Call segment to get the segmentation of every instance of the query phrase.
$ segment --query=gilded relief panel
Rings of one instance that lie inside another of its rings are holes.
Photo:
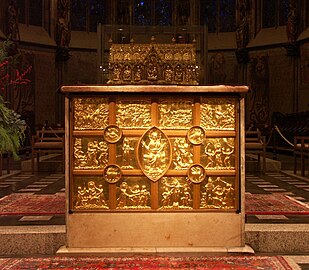
[[[104,177],[97,177],[83,176],[81,177],[74,177],[73,182],[73,193],[72,197],[73,209],[84,210],[100,210],[109,209],[108,204],[109,192],[108,183],[102,179]]]
[[[190,144],[186,138],[170,138],[171,143],[173,151],[172,159],[172,163],[170,169],[181,170],[185,170],[189,168],[193,163],[193,148],[192,144]]]
[[[169,140],[167,136],[159,129],[154,126],[143,135],[138,144],[138,161],[139,165],[143,172],[150,180],[155,181],[159,180],[166,172],[170,166],[171,160],[171,145]]]
[[[201,150],[201,163],[205,168],[210,169],[223,170],[221,169],[228,170],[235,170],[235,138],[208,138],[210,139],[205,139],[202,145]]]
[[[159,201],[160,209],[165,210],[191,209],[193,204],[193,192],[192,183],[185,177],[163,177],[159,183]]]
[[[193,112],[193,104],[192,100],[190,101],[161,100],[158,107],[159,109],[159,125],[161,128],[178,129],[184,129],[188,128],[192,126]]]
[[[127,101],[129,100],[119,100],[116,105],[116,124],[121,128],[147,128],[151,127],[151,102],[146,100],[139,101],[133,100]]]
[[[95,98],[74,98],[73,101],[74,130],[101,130],[105,128],[108,124],[109,118],[109,111],[108,100],[105,98],[93,97]]]
[[[124,177],[124,179],[117,184],[117,188],[116,209],[123,210],[131,209],[134,210],[141,210],[150,209],[151,203],[151,192],[150,181],[145,177]]]
[[[229,98],[222,99],[224,98],[202,98],[201,103],[201,126],[207,130],[235,130],[236,118],[235,120],[236,100]]]
[[[200,204],[200,208],[205,209],[235,209],[235,177],[208,177],[201,185],[201,193],[200,197],[201,199]]]
[[[117,164],[124,170],[137,169],[138,167],[136,157],[136,150],[139,138],[135,137],[124,137],[121,143],[117,144]]]
[[[74,145],[73,146],[73,163],[74,169],[102,169],[107,165],[109,156],[108,151],[108,143],[101,138],[97,137],[75,137],[73,141]]]

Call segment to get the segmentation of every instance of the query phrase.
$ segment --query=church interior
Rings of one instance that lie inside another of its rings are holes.
[[[309,1],[301,0],[88,0],[1,0],[0,5],[0,237],[0,268],[6,269],[149,269],[309,269]]]

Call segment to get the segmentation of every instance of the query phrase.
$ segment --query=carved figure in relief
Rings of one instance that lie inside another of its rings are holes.
[[[75,138],[74,147],[74,169],[99,168],[103,167],[107,164],[108,160],[108,146],[106,142],[102,141],[98,142],[97,140],[91,141],[90,140],[87,144],[86,152],[82,147],[82,139],[80,138]]]
[[[101,183],[97,188],[94,181],[89,181],[87,185],[88,186],[83,188],[80,186],[78,186],[77,199],[75,204],[76,208],[108,208],[105,200],[103,190],[104,192],[103,186]]]
[[[167,181],[167,178],[163,178],[162,180],[162,184],[161,191],[162,189],[161,209],[178,209],[180,208],[191,209],[192,202],[191,189],[188,183],[181,183],[176,177],[171,179],[171,181]]]
[[[119,166],[111,164],[105,167],[104,170],[103,174],[104,178],[107,182],[112,184],[118,182],[122,176],[122,172]]]
[[[122,164],[121,168],[126,169],[132,169],[133,167],[134,166],[130,165],[130,162],[132,158],[131,155],[131,151],[134,151],[134,148],[130,145],[130,141],[129,138],[125,137],[123,141],[122,152]]]
[[[191,152],[191,148],[189,144],[185,138],[179,138],[174,140],[174,151],[175,157],[173,160],[173,164],[174,162],[175,169],[184,169],[188,168],[189,165],[193,163],[193,153]]]
[[[206,168],[217,169],[221,169],[223,168],[228,169],[232,169],[233,167],[231,161],[232,156],[234,152],[234,146],[225,138],[224,137],[221,141],[219,140],[214,140],[210,142],[207,143],[204,151],[206,156]]]
[[[225,139],[222,140],[226,143],[222,146],[222,152],[224,156],[224,161],[223,159],[224,166],[228,168],[232,167],[231,160],[231,155],[233,154],[234,150],[234,146],[229,144],[227,140]]]
[[[183,80],[183,70],[181,66],[179,65],[177,65],[175,71],[175,81],[180,82],[184,81]]]
[[[112,77],[114,81],[119,81],[120,79],[120,73],[121,73],[120,69],[118,65],[115,65],[113,70]]]
[[[200,127],[192,127],[188,132],[187,136],[189,141],[193,144],[201,144],[203,141],[205,134],[204,135],[204,130]]]
[[[131,81],[131,68],[127,65],[126,65],[123,72],[123,80],[126,81]]]
[[[217,177],[215,181],[210,177],[209,176],[208,182],[204,187],[204,191],[201,192],[201,202],[200,207],[203,208],[214,208],[218,209],[222,208],[226,208],[230,209],[235,207],[235,195],[233,186],[229,183],[225,181],[224,181],[219,177]]]
[[[142,144],[144,149],[144,153],[145,153],[143,157],[145,169],[150,172],[150,174],[154,173],[155,174],[159,173],[163,170],[162,165],[164,168],[167,160],[166,151],[167,142],[163,139],[161,137],[161,133],[156,130],[152,130],[149,134],[149,140],[147,144],[145,140],[141,142]]]
[[[170,66],[171,65],[167,65],[165,70],[164,71],[164,80],[167,82],[171,82],[173,79],[173,71]]]
[[[146,185],[142,185],[142,187],[141,187],[137,184],[133,184],[135,185],[131,186],[126,182],[122,182],[119,188],[119,193],[120,193],[117,199],[117,209],[149,209],[148,203],[150,199],[150,193],[147,189]]]
[[[134,75],[134,81],[138,81],[142,80],[142,69],[140,65],[136,66],[136,67]]]
[[[74,130],[97,129],[103,129],[107,126],[108,120],[108,110],[107,101],[104,99],[98,99],[87,98],[83,99],[76,99],[74,103]]]
[[[97,145],[97,141],[91,142],[92,141],[88,142],[87,153],[87,165],[92,166],[98,166],[99,163],[97,159],[97,149],[98,151]]]

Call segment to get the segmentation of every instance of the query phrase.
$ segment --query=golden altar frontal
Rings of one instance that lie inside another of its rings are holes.
[[[246,86],[208,86],[126,85],[110,86],[64,86],[61,91],[66,95],[66,139],[67,249],[80,248],[155,248],[174,248],[244,247],[244,105],[243,94],[249,90]]]

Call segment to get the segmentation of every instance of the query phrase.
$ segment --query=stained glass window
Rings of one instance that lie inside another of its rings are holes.
[[[104,5],[104,1],[100,0],[90,0],[89,9],[90,16],[89,17],[89,23],[90,31],[92,32],[96,32],[98,23],[104,23],[104,12],[105,14]]]
[[[235,31],[236,27],[235,26],[236,17],[235,19],[236,11],[236,1],[234,0],[220,0],[219,7],[220,5],[220,10],[219,15],[221,27],[220,26],[220,31],[223,32],[231,32]]]
[[[202,25],[207,24],[208,26],[208,32],[213,33],[218,31],[223,32],[231,32],[235,31],[236,27],[236,0],[201,0],[200,5],[201,3],[201,8],[200,21]]]
[[[217,0],[201,0],[201,24],[204,25],[204,24],[208,25],[208,31],[211,33],[216,32],[217,28],[217,11],[216,7],[217,3]]]
[[[26,11],[25,10],[25,0],[17,0],[16,3],[18,8],[19,18],[18,16],[19,22],[20,23],[24,23],[24,24],[26,23],[25,16]]]
[[[42,26],[42,0],[33,0],[29,1],[29,24],[31,25]]]
[[[279,7],[279,25],[286,25],[289,11],[289,0],[283,0],[279,1],[280,6]]]
[[[276,25],[276,1],[264,0],[263,1],[262,14],[262,22],[263,28],[268,28],[277,26]]]
[[[137,25],[150,25],[151,23],[151,1],[149,0],[135,0],[134,3],[134,23]]]
[[[71,4],[71,20],[72,30],[81,31],[85,31],[86,29],[86,18],[87,4],[87,0],[73,0]]]
[[[121,25],[125,25],[130,24],[130,14],[131,12],[129,0],[118,0],[117,3],[117,14],[116,19],[117,17],[117,23]]]
[[[172,23],[172,4],[171,0],[157,0],[155,4],[156,5],[155,8],[156,13],[155,14],[156,21],[155,22],[156,25],[171,25]]]
[[[190,12],[190,1],[188,0],[181,0],[176,3],[178,3],[177,8],[177,24],[180,25],[185,25],[189,24],[189,20],[191,15]]]

